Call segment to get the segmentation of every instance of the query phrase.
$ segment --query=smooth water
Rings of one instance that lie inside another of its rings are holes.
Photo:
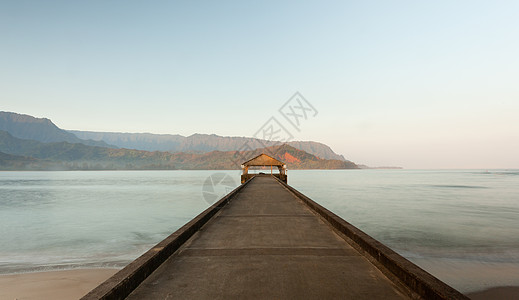
[[[201,196],[202,188],[205,178],[215,172],[209,171],[116,171],[80,172],[0,172],[0,273],[82,267],[122,267],[190,220],[210,205]]]
[[[303,193],[447,283],[464,292],[479,290],[491,287],[519,285],[519,170],[466,170],[460,171],[444,170],[355,170],[333,171],[310,170],[302,172],[291,171],[289,178],[290,184]]]
[[[490,171],[344,170],[298,170],[288,172],[289,184],[441,279],[463,291],[467,291],[502,285],[519,285],[519,171],[494,170]],[[93,171],[89,172],[0,172],[0,274],[44,270],[95,267],[122,267],[187,222],[210,205],[214,200],[239,184],[239,171]]]

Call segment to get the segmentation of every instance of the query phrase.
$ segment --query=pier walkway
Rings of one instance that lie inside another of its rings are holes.
[[[87,295],[84,299],[152,299],[404,299],[415,298],[438,299],[466,299],[463,295],[443,283],[360,231],[335,215],[324,217],[317,204],[309,205],[305,197],[270,175],[258,175],[233,192],[211,216],[203,217],[213,208],[208,210],[174,234]],[[163,260],[155,263],[153,268],[145,266],[158,257],[154,252],[160,252],[175,243],[179,244]],[[340,226],[352,226],[350,237],[336,229]],[[183,233],[188,231],[195,227],[183,242],[176,242]],[[374,258],[369,247],[381,247]],[[354,242],[358,234],[363,243]]]
[[[402,292],[363,256],[339,236],[300,200],[270,175],[257,178],[247,186],[183,247],[172,256],[132,293],[128,299],[249,299],[253,298],[270,299],[346,299],[399,299],[406,298]]]

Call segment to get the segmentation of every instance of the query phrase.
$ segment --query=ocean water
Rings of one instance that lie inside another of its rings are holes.
[[[214,172],[208,171],[79,171],[77,172],[0,172],[0,273],[5,273],[74,268],[79,267],[122,267],[180,227],[210,205],[201,196],[204,180]]]
[[[289,184],[439,278],[464,292],[479,290],[492,286],[519,285],[519,170],[290,170],[288,176]],[[180,227],[239,184],[239,171],[82,171],[76,172],[0,172],[0,274],[76,268],[122,267],[146,251],[152,246]]]
[[[496,286],[519,286],[519,170],[349,170],[333,171],[309,170],[300,172],[291,170],[288,178],[291,185],[303,193],[437,277],[463,292],[477,291]]]

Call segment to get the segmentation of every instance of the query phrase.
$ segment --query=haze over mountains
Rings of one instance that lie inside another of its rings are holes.
[[[226,137],[213,134],[194,134],[187,137],[179,135],[142,133],[123,133],[101,132],[77,131],[68,131],[82,139],[100,141],[123,148],[151,151],[186,152],[204,153],[216,150],[221,151],[228,151],[239,150],[246,144],[248,149],[243,150],[255,149],[279,145],[279,142],[243,137]],[[324,159],[330,159],[345,160],[344,156],[336,154],[329,146],[318,142],[306,141],[293,141],[286,143],[293,147],[317,156]]]
[[[38,141],[19,139],[4,131],[0,131],[0,169],[9,170],[16,169],[31,170],[137,170],[172,169],[202,169],[206,170],[217,169],[239,169],[241,162],[262,153],[266,153],[289,164],[291,169],[347,169],[358,168],[353,162],[338,160],[324,160],[308,153],[294,148],[286,144],[279,146],[240,152],[234,151],[214,151],[206,153],[189,153],[181,152],[175,153],[154,151],[154,152],[130,149],[118,149],[85,145],[80,143],[57,142],[53,143],[43,143]]]
[[[108,147],[110,146],[103,141],[83,140],[75,135],[59,128],[50,120],[45,118],[37,118],[27,115],[8,112],[0,111],[0,130],[8,132],[12,135],[19,138],[34,140],[42,142],[58,142],[81,143],[86,145]]]
[[[187,137],[176,135],[160,135],[144,133],[115,133],[68,131],[59,128],[48,119],[40,118],[8,112],[0,112],[0,169],[9,170],[20,170],[27,169],[40,170],[119,169],[238,169],[240,161],[262,153],[269,153],[273,156],[288,163],[290,168],[321,169],[341,169],[358,168],[358,166],[335,153],[325,144],[314,142],[293,142],[281,145],[275,142],[243,137],[223,137],[215,135],[197,134]],[[247,149],[242,148],[247,142]]]

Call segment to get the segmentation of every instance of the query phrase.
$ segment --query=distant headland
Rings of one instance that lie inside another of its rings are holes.
[[[113,133],[103,132],[69,131],[61,129],[48,119],[10,112],[0,112],[0,170],[178,170],[204,170],[239,169],[241,160],[265,153],[287,162],[291,169],[356,169],[365,168],[345,159],[342,155],[336,154],[328,145],[311,141],[294,141],[283,143],[245,137],[228,137],[204,134],[196,134],[186,137],[179,135],[140,133]]]

